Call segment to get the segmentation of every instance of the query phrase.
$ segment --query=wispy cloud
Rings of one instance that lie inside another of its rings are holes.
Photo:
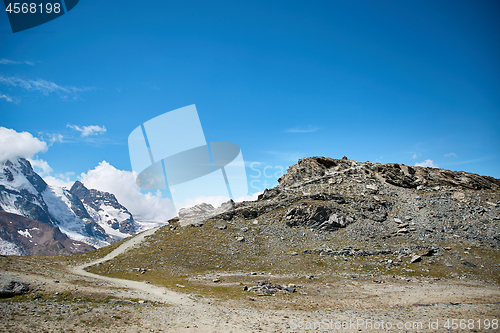
[[[88,136],[102,134],[106,132],[107,131],[105,127],[106,126],[89,125],[91,126],[83,126],[81,127],[76,125],[72,125],[68,124],[67,127],[71,128],[80,132],[82,137],[86,137]]]
[[[36,65],[35,64],[35,62],[29,61],[14,61],[3,58],[1,59],[0,60],[0,64],[24,64],[32,66]]]
[[[447,162],[445,167],[454,166],[466,164],[477,163],[491,160],[498,159],[499,157],[499,155],[488,155],[474,159],[467,160],[455,162]]]
[[[50,137],[49,141],[51,145],[56,142],[62,143],[63,142],[63,138],[64,138],[62,134],[51,134]]]
[[[296,127],[285,130],[285,132],[290,133],[309,133],[318,131],[320,129],[317,127],[308,126],[306,127]]]
[[[414,159],[416,159],[418,155],[415,153],[414,153],[412,157]]]
[[[438,165],[433,162],[435,161],[428,159],[422,162],[419,162],[415,163],[415,166],[425,167],[438,168]]]
[[[2,99],[2,98],[6,100],[8,102],[14,102],[14,99],[11,97],[5,94],[1,93],[0,94],[0,99]]]
[[[447,154],[443,155],[446,157],[456,157],[456,154],[452,152]]]
[[[86,87],[64,86],[59,85],[53,82],[41,79],[34,80],[28,79],[28,80],[15,77],[8,77],[0,75],[0,83],[8,86],[19,87],[25,90],[30,91],[39,91],[44,95],[48,95],[52,93],[58,93],[63,99],[71,96],[75,99],[77,99],[80,93],[95,90],[95,88],[91,87]]]

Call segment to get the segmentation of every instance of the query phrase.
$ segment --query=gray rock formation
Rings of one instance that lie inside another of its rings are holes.
[[[0,274],[0,298],[7,298],[12,297],[18,295],[22,295],[30,290],[30,284],[15,279],[11,276],[6,274]]]
[[[279,179],[279,185],[274,188],[265,190],[259,197],[257,201],[237,203],[234,208],[215,217],[223,222],[237,218],[265,220],[274,223],[279,221],[291,227],[305,227],[324,232],[333,232],[341,228],[346,228],[346,235],[354,240],[384,239],[394,237],[412,242],[421,241],[441,242],[448,239],[465,239],[471,243],[496,247],[500,246],[500,180],[492,177],[478,175],[461,171],[453,171],[435,168],[413,167],[397,164],[363,163],[347,159],[335,159],[320,157],[312,157],[299,160],[298,164],[289,167],[286,174]]]

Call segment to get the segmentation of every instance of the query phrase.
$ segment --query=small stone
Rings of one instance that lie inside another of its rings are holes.
[[[292,252],[291,255],[294,256],[298,255],[298,253],[296,252]]]
[[[258,224],[258,220],[256,220],[252,222],[255,226],[256,225]]]
[[[399,223],[398,228],[400,228],[408,227],[410,225],[407,223],[403,223],[401,224],[400,225]]]
[[[412,263],[416,262],[421,261],[421,256],[419,255],[416,255],[412,256],[412,257],[410,261],[410,263]]]
[[[202,227],[204,224],[201,222],[194,222],[190,224],[192,225],[190,226],[195,227]]]
[[[402,223],[402,220],[398,218],[394,218],[394,222],[400,224]]]
[[[464,263],[463,261],[463,264],[469,267],[475,268],[476,266],[476,265],[470,262],[465,261]]]
[[[242,242],[246,239],[244,237],[240,236],[241,237],[237,237],[236,239],[238,242]]]
[[[448,263],[445,263],[445,266],[449,267],[453,267],[453,265]]]
[[[225,225],[217,225],[216,228],[220,230],[224,230],[227,229],[227,226]]]
[[[404,233],[408,233],[408,229],[404,228],[400,229],[396,232],[400,234]]]
[[[366,185],[366,188],[370,190],[377,191],[378,191],[378,187],[375,185]]]
[[[412,220],[412,217],[410,216],[406,216],[403,218],[407,221],[408,221]]]
[[[217,278],[212,281],[215,283],[217,283],[221,281],[219,278]]]

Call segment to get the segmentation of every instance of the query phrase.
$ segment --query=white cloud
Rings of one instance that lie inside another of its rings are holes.
[[[0,64],[26,64],[34,67],[35,63],[31,61],[14,61],[3,58],[1,59],[0,60]]]
[[[1,93],[0,94],[0,99],[2,99],[2,98],[6,100],[8,102],[14,102],[13,98],[5,94]]]
[[[135,173],[117,169],[104,160],[98,166],[86,173],[82,173],[79,178],[82,183],[88,188],[109,192],[114,194],[120,203],[126,207],[134,216],[138,221],[152,221],[165,222],[176,215],[175,209],[170,199],[166,198],[162,198],[161,192],[157,191],[155,194],[149,193],[144,194],[136,184],[135,179]]]
[[[456,154],[452,152],[447,154],[443,155],[446,157],[456,157]]]
[[[56,142],[62,143],[63,141],[63,135],[59,134],[51,134],[50,137],[50,145],[51,145]]]
[[[192,207],[198,204],[204,203],[211,204],[214,208],[220,207],[221,204],[231,199],[229,197],[221,196],[196,196],[198,197],[188,199],[177,205],[176,206],[177,209],[186,208]]]
[[[35,172],[39,174],[41,176],[48,176],[52,170],[52,169],[48,164],[47,162],[41,159],[29,159],[30,162]]]
[[[238,202],[249,201],[253,201],[257,200],[259,195],[263,193],[263,191],[259,192],[249,195],[242,197],[237,198],[233,201]]]
[[[81,127],[76,125],[72,125],[68,124],[67,127],[74,129],[80,132],[81,132],[81,136],[84,137],[92,135],[96,135],[105,133],[107,131],[105,127],[106,126],[89,125],[91,126],[83,126]]]
[[[417,153],[413,154],[412,158],[415,159],[416,159],[418,155],[416,154]]]
[[[76,99],[79,93],[87,91],[94,90],[94,88],[88,87],[82,87],[80,88],[72,86],[62,86],[50,81],[48,81],[41,79],[33,80],[29,79],[27,80],[14,77],[6,77],[0,75],[0,83],[8,86],[19,87],[28,91],[39,91],[44,95],[48,95],[51,93],[57,93],[61,95],[61,97],[65,98],[71,95]]]
[[[310,133],[319,130],[319,128],[310,126],[306,127],[296,127],[285,130],[285,132],[292,133]]]
[[[434,161],[428,159],[422,162],[415,163],[415,166],[425,167],[438,168],[438,167],[435,163],[434,165]]]
[[[70,176],[74,175],[76,173],[72,172],[68,172],[64,174],[59,174],[54,177],[55,176],[47,176],[43,177],[44,181],[48,184],[53,186],[62,187],[69,189],[71,188],[74,182],[70,180]]]
[[[45,152],[48,148],[47,143],[36,138],[27,132],[18,132],[14,130],[3,127],[0,127],[0,162],[11,159],[15,159],[21,157],[31,159],[36,154],[40,152]]]

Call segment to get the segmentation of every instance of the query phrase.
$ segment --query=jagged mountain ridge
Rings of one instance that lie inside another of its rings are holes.
[[[500,180],[492,177],[478,175],[461,171],[455,171],[433,168],[407,166],[394,163],[385,164],[319,157],[301,158],[298,163],[288,168],[287,173],[278,180],[279,185],[271,189],[266,189],[256,202],[236,203],[235,208],[214,218],[231,222],[232,218],[259,219],[272,215],[273,223],[284,224],[290,227],[305,227],[324,232],[330,232],[345,228],[347,236],[354,240],[363,241],[392,238],[400,239],[413,244],[426,241],[437,242],[449,239],[464,239],[474,244],[500,247]]]
[[[0,210],[10,213],[20,215],[30,219],[42,222],[50,226],[57,228],[70,239],[85,243],[94,248],[105,246],[135,233],[138,227],[131,213],[117,201],[113,194],[96,190],[88,190],[81,182],[76,182],[70,190],[63,188],[48,185],[32,168],[30,162],[25,159],[21,158],[15,161],[7,161],[3,163],[0,175]],[[25,249],[24,253],[30,253],[31,249]]]

